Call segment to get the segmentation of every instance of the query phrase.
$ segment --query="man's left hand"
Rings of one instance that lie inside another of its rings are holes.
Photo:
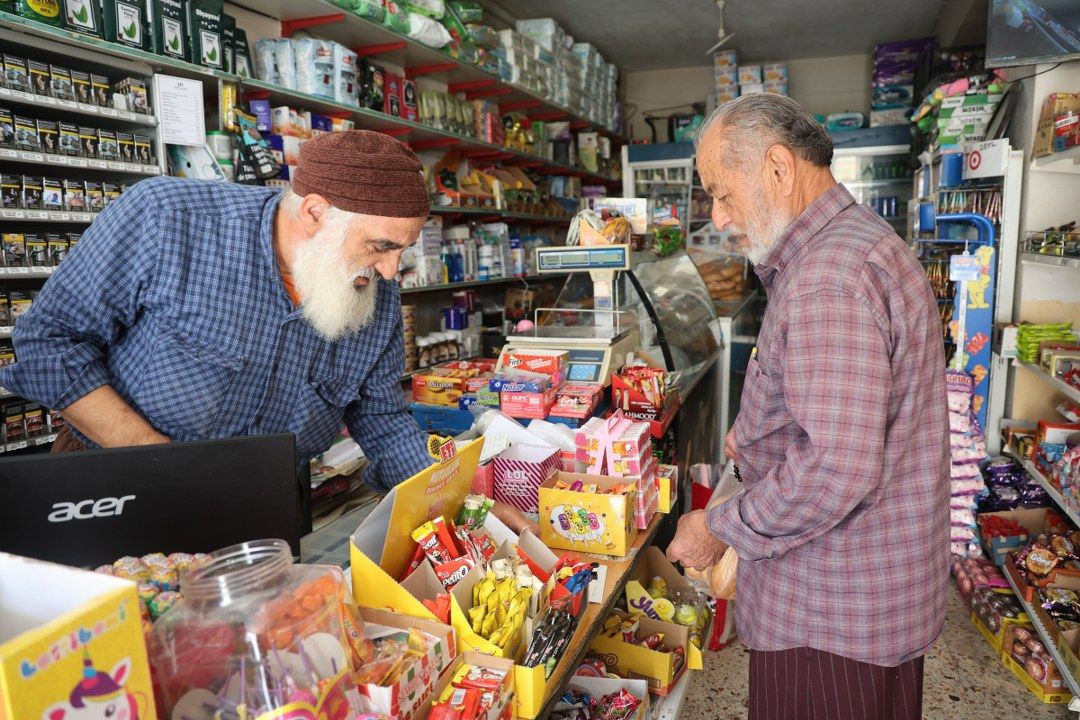
[[[668,547],[666,555],[671,562],[678,562],[687,568],[703,570],[719,562],[728,546],[711,532],[708,526],[706,510],[694,510],[679,518],[676,535]]]

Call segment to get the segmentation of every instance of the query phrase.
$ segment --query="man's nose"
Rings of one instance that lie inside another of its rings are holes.
[[[720,207],[720,203],[714,200],[712,203],[711,211],[711,215],[715,229],[719,231],[725,229],[732,221],[731,217]]]

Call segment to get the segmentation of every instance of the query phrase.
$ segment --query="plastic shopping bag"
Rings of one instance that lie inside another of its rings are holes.
[[[702,571],[686,568],[686,576],[708,585],[711,596],[717,599],[733,599],[735,595],[738,558],[734,548],[729,547],[718,563]],[[710,509],[743,492],[742,484],[735,478],[733,463],[729,462],[724,469],[708,503],[706,509]],[[710,472],[712,466],[692,466],[691,471],[692,478],[695,472]]]

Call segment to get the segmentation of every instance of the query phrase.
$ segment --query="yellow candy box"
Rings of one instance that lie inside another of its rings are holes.
[[[126,580],[0,552],[0,718],[10,720],[157,720],[135,585]]]

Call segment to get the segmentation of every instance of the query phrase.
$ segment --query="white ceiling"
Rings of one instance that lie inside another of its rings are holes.
[[[870,52],[877,43],[932,35],[945,0],[728,0],[724,14],[725,31],[736,35],[724,47],[738,49],[740,61],[786,60]],[[703,53],[717,41],[718,14],[714,0],[498,0],[498,4],[516,18],[553,17],[572,35],[595,45],[606,59],[627,71],[708,65],[712,59]]]

